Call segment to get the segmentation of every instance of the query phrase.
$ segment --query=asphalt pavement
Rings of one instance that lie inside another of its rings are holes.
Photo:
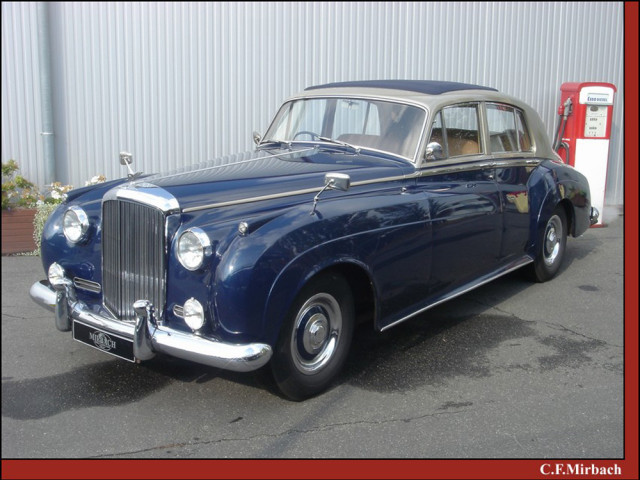
[[[303,402],[290,402],[280,395],[267,369],[247,374],[227,372],[164,356],[136,366],[80,344],[55,328],[53,315],[32,302],[28,293],[31,283],[45,277],[39,257],[17,256],[2,257],[2,458],[528,458],[623,458],[624,391],[623,216],[614,218],[606,228],[592,228],[579,239],[569,239],[566,259],[557,278],[544,284],[532,284],[518,271],[426,312],[382,334],[363,326],[358,329],[345,372],[328,392]]]

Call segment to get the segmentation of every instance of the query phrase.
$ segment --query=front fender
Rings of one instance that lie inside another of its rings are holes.
[[[221,324],[230,332],[244,332],[252,338],[272,344],[277,338],[283,320],[298,292],[312,276],[325,269],[338,265],[344,265],[363,271],[376,286],[383,277],[387,283],[389,295],[407,295],[395,291],[392,284],[402,284],[394,275],[416,275],[421,277],[413,282],[417,286],[413,290],[423,292],[429,273],[428,265],[429,217],[425,197],[421,195],[401,194],[398,188],[373,195],[354,195],[320,203],[315,214],[310,216],[309,205],[294,207],[245,236],[235,238],[220,261],[215,276],[216,306]],[[414,268],[418,261],[424,268]]]

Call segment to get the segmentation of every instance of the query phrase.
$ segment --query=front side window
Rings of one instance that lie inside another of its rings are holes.
[[[438,114],[432,129],[432,137],[431,141],[436,141],[442,145],[445,156],[452,157],[477,154],[481,152],[480,143],[478,113],[478,104],[464,104],[443,108],[442,115]],[[437,140],[441,137],[441,141]]]
[[[426,117],[426,111],[416,106],[374,99],[346,98],[311,98],[294,100],[285,104],[281,109],[264,137],[264,142],[273,141],[300,142],[315,142],[320,145],[324,142],[331,143],[331,141],[345,142],[356,147],[368,148],[391,153],[413,160],[415,156]]]

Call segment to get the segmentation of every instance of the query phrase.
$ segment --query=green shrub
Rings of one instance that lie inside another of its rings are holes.
[[[40,255],[41,241],[42,234],[44,229],[44,225],[49,217],[58,206],[60,204],[48,203],[41,203],[36,206],[37,210],[34,219],[34,238],[36,246],[36,250],[34,252],[35,255]]]
[[[44,197],[33,183],[27,180],[22,176],[18,174],[19,167],[15,160],[10,160],[2,165],[2,197],[1,204],[3,210],[13,208],[25,207],[26,208],[33,208],[38,201],[44,201]]]

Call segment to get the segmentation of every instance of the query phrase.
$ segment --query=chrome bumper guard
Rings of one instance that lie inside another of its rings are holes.
[[[599,212],[597,208],[593,207],[591,207],[590,220],[590,224],[593,225],[597,223],[599,219]]]
[[[93,312],[84,304],[76,299],[73,285],[69,282],[59,289],[53,289],[48,281],[44,280],[33,284],[30,290],[30,296],[38,304],[51,311],[56,312],[56,327],[62,331],[70,331],[74,319],[93,327],[133,340],[134,355],[137,361],[150,360],[157,353],[165,353],[175,357],[218,368],[240,372],[256,370],[266,364],[272,356],[272,350],[268,344],[256,343],[236,345],[213,340],[156,324],[153,314],[153,305],[144,299],[135,302],[134,307],[137,317],[135,324],[122,322]]]

